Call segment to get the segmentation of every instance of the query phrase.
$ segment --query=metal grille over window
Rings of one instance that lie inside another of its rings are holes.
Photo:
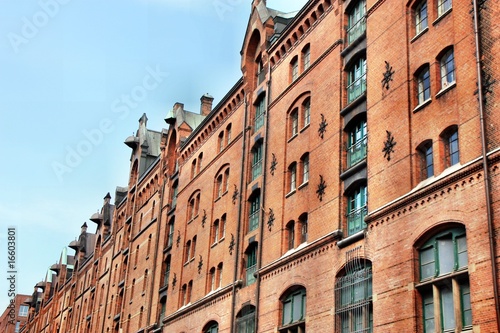
[[[346,253],[346,260],[345,275],[338,278],[335,284],[335,303],[336,325],[336,332],[341,333],[364,333],[372,332],[373,323],[372,308],[372,273],[371,264],[360,257],[361,251],[361,246],[351,250]]]

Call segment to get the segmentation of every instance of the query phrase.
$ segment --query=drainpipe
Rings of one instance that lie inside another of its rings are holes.
[[[489,241],[490,257],[492,269],[492,275],[494,296],[496,315],[497,331],[500,332],[500,308],[497,281],[498,283],[495,258],[495,245],[493,221],[491,206],[492,206],[492,202],[490,190],[491,185],[488,166],[486,134],[486,129],[484,115],[484,107],[482,85],[482,79],[480,51],[479,21],[477,0],[473,0],[474,22],[475,50],[477,74],[480,121],[481,140],[482,148],[482,156],[484,177],[485,197],[488,226]]]
[[[236,255],[235,262],[233,272],[232,299],[231,313],[230,328],[230,332],[233,333],[235,332],[234,324],[236,300],[236,291],[238,275],[239,256],[240,256],[239,250],[240,244],[241,222],[243,218],[242,213],[242,194],[244,183],[244,177],[246,149],[246,141],[248,106],[246,92],[244,98],[244,119],[243,124],[242,147],[242,157],[240,179],[240,192],[238,200],[238,214],[236,242],[235,257]]]
[[[270,64],[268,61],[268,72],[269,78],[267,82],[268,87],[265,95],[266,101],[266,112],[265,110],[266,118],[264,136],[264,144],[263,146],[265,150],[263,155],[263,159],[262,163],[263,167],[262,175],[261,200],[260,199],[261,211],[260,231],[259,240],[258,257],[257,266],[256,297],[256,303],[255,328],[257,332],[258,330],[260,301],[260,293],[261,277],[259,273],[262,263],[263,243],[264,225],[265,225],[264,221],[265,213],[264,209],[265,205],[265,195],[267,162],[268,148],[267,150],[268,143],[269,113],[270,97],[271,79]]]

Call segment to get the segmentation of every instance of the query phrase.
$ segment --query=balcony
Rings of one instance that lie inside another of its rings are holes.
[[[352,211],[347,215],[348,235],[352,235],[357,232],[362,230],[365,228],[364,217],[366,216],[367,212],[367,207],[366,205],[362,207]]]
[[[358,163],[366,158],[367,150],[367,136],[363,137],[363,138],[347,148],[347,168],[349,168]]]
[[[353,102],[356,98],[360,97],[366,90],[366,72],[365,72],[358,78],[348,85],[347,89],[348,99],[348,103],[349,103]]]
[[[254,276],[255,271],[256,273],[257,265],[253,265],[253,266],[247,268],[246,271],[246,284],[247,286],[252,284],[255,283],[256,279],[255,274]]]
[[[251,231],[257,229],[259,224],[259,214],[260,210],[257,210],[257,211],[250,214],[249,219],[249,230]]]
[[[366,17],[363,17],[358,21],[350,27],[348,27],[347,32],[347,39],[348,45],[349,45],[359,38],[362,34],[363,35],[366,30]]]

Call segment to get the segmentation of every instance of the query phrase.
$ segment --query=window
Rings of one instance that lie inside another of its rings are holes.
[[[429,68],[430,67],[426,66],[417,74],[417,96],[418,104],[420,105],[430,99],[430,77]]]
[[[296,190],[297,176],[297,165],[295,162],[291,164],[288,169],[289,177],[289,192],[292,192]]]
[[[29,314],[28,313],[29,307],[26,305],[20,305],[18,316],[25,317]]]
[[[461,331],[472,327],[472,315],[470,297],[470,290],[467,271],[468,263],[467,244],[465,231],[464,227],[456,227],[436,234],[421,246],[418,250],[419,254],[420,282],[416,287],[421,296],[424,333],[436,332]]]
[[[249,212],[249,231],[252,231],[258,228],[259,223],[260,203],[260,193],[255,193],[252,197],[249,202],[250,207]]]
[[[302,53],[302,63],[303,69],[304,71],[308,69],[310,66],[310,45],[307,45],[303,48]]]
[[[301,159],[302,171],[302,184],[304,184],[308,182],[309,178],[309,154],[307,153],[303,155]]]
[[[254,147],[252,150],[252,180],[254,180],[259,176],[261,175],[262,171],[262,164],[263,150],[263,146],[262,142],[258,142]]]
[[[254,283],[256,279],[254,275],[256,271],[257,265],[257,243],[255,242],[251,244],[250,244],[249,248],[246,252],[246,286],[250,285]]]
[[[15,331],[13,332],[18,333],[20,329],[20,321],[17,321],[15,325]]]
[[[193,281],[191,281],[193,280],[189,281],[187,288],[186,302],[189,303],[191,302],[192,290],[193,285]]]
[[[219,240],[221,240],[225,237],[226,219],[226,214],[223,214],[221,218],[219,229]]]
[[[295,109],[290,113],[290,137],[292,137],[298,134],[298,111],[299,110]]]
[[[301,287],[299,289],[293,290],[287,293],[282,299],[282,328],[279,329],[279,332],[294,333],[299,333],[305,332],[306,301],[306,289]]]
[[[216,323],[209,323],[211,324],[207,325],[207,328],[203,330],[203,333],[218,333],[218,324]]]
[[[299,221],[301,234],[301,243],[307,242],[308,234],[308,215],[306,212],[299,217]]]
[[[348,17],[347,36],[348,44],[350,44],[354,41],[364,33],[366,29],[366,16],[365,18],[366,10],[366,1],[361,0],[354,4],[351,10],[347,13]]]
[[[196,248],[197,236],[194,236],[192,240],[191,251],[191,259],[194,259],[195,257]]]
[[[170,254],[165,261],[164,276],[164,286],[168,286],[169,282],[170,271],[171,267],[171,259]]]
[[[420,166],[421,180],[426,179],[434,175],[433,153],[432,142],[430,139],[422,144],[419,148],[420,162]]]
[[[215,267],[212,267],[210,270],[209,275],[210,281],[210,286],[209,291],[211,291],[215,290],[216,280],[216,272]]]
[[[291,72],[291,80],[292,82],[296,80],[298,77],[299,69],[299,65],[298,58],[296,55],[292,60],[290,64]]]
[[[346,266],[346,274],[338,278],[335,284],[335,297],[336,309],[335,314],[337,318],[336,323],[336,332],[343,333],[356,333],[360,332],[367,333],[372,332],[373,325],[372,302],[372,269],[369,263],[362,262],[360,263],[348,263]]]
[[[185,258],[184,262],[187,263],[189,262],[191,249],[191,240],[186,241],[185,250],[184,256]]]
[[[164,325],[163,324],[163,320],[165,316],[166,310],[166,301],[167,301],[166,297],[162,297],[160,301],[160,308],[159,319],[158,321],[160,326]]]
[[[199,173],[202,168],[203,154],[204,153],[200,153],[198,157],[197,170],[197,174]]]
[[[422,1],[415,9],[415,27],[416,33],[417,35],[423,31],[428,27],[427,4],[427,1]]]
[[[360,96],[366,91],[366,61],[365,57],[360,57],[351,67],[348,72],[348,80],[347,93],[348,103],[353,101]]]
[[[456,126],[445,132],[443,139],[445,146],[445,162],[447,167],[454,165],[459,163],[459,144],[458,133]]]
[[[219,175],[216,180],[216,199],[220,198],[222,196],[223,192],[223,175]]]
[[[362,120],[356,124],[353,128],[351,128],[348,134],[347,153],[347,166],[348,168],[358,163],[366,158],[367,148],[367,136],[366,121]]]
[[[440,16],[444,14],[449,11],[452,7],[452,0],[438,0],[438,15]]]
[[[218,137],[218,152],[221,152],[224,148],[224,134],[225,133],[221,132]]]
[[[255,307],[251,305],[246,305],[248,306],[243,307],[241,311],[238,314],[236,318],[236,325],[237,329],[236,332],[239,333],[255,333]]]
[[[229,124],[226,128],[226,139],[228,145],[230,143],[232,138],[231,135],[231,124]]]
[[[197,167],[196,165],[197,161],[198,160],[194,159],[191,166],[191,180],[196,174]]]
[[[454,54],[453,50],[449,50],[441,57],[440,61],[441,83],[442,89],[444,89],[451,85],[451,84],[455,82]]]
[[[174,235],[174,229],[175,217],[172,217],[172,218],[169,223],[168,228],[168,232],[167,247],[171,247],[173,245]]]
[[[287,250],[293,249],[295,244],[295,224],[293,220],[286,225],[286,232],[287,246]]]
[[[218,242],[219,232],[219,221],[218,219],[214,221],[212,228],[212,244],[214,244]]]
[[[229,187],[229,178],[230,170],[231,169],[227,168],[224,173],[223,186],[223,193],[226,193],[228,191]]]
[[[201,197],[200,193],[198,192],[197,194],[193,194],[190,199],[188,205],[188,221],[190,221],[198,216],[199,210],[200,197]]]
[[[367,210],[366,206],[367,202],[367,190],[366,186],[362,185],[357,188],[348,196],[347,217],[347,230],[349,236],[365,228],[364,218]]]
[[[303,106],[303,111],[304,127],[310,124],[310,100],[309,98],[303,103],[302,108]]]
[[[172,209],[176,207],[177,198],[178,190],[178,182],[176,181],[173,185],[172,189],[171,198],[171,207]]]
[[[223,264],[221,261],[217,267],[217,274],[216,281],[216,285],[219,289],[222,285],[222,276],[223,268]]]
[[[262,127],[264,123],[265,105],[265,100],[264,96],[261,96],[257,102],[255,106],[254,131],[255,132],[258,130]]]

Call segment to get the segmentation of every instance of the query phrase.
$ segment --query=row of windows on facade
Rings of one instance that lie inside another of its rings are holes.
[[[413,8],[414,18],[414,27],[416,36],[420,35],[428,29],[428,21],[429,17],[428,12],[428,1],[417,1]],[[452,8],[452,0],[432,0],[431,2],[433,11],[435,14],[434,18],[437,19],[450,12]]]
[[[468,272],[467,274],[468,259],[466,235],[463,226],[456,226],[435,234],[418,248],[419,276],[416,286],[421,310],[417,312],[421,322],[422,331],[426,333],[444,332],[472,328],[472,315]],[[371,262],[358,260],[347,265],[335,282],[335,300],[336,332],[342,333],[361,332],[371,332],[373,328],[372,279]],[[305,320],[306,316],[306,289],[302,286],[294,286],[284,293],[280,299],[281,322],[278,328],[278,332],[306,332]],[[255,333],[255,308],[252,306],[241,311],[236,317],[237,333]],[[252,243],[246,252],[246,285],[254,283],[258,244]],[[207,292],[220,287],[222,262],[217,268],[213,267],[209,273]],[[192,281],[182,286],[180,297],[180,306],[187,305],[191,300]],[[162,306],[160,317],[164,318],[166,297],[161,300]],[[218,332],[218,325],[211,326],[212,331],[202,332]]]
[[[442,165],[440,165],[440,169],[443,169],[459,163],[459,146],[458,127],[455,125],[449,127],[441,133],[439,141],[443,148],[437,150],[445,153],[439,160],[442,161]],[[421,180],[434,176],[435,172],[434,154],[433,141],[429,139],[421,143],[418,148]]]

